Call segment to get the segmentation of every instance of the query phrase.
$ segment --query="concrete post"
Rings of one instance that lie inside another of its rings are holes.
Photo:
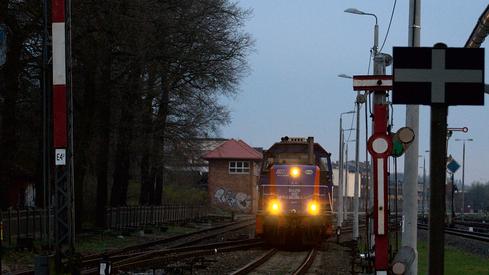
[[[356,105],[356,126],[355,155],[355,176],[354,187],[353,210],[353,232],[352,236],[353,240],[358,240],[359,236],[359,223],[358,219],[359,205],[359,191],[360,187],[359,172],[359,146],[360,130],[359,132],[360,126],[360,102],[357,96]]]
[[[346,142],[345,145],[345,163],[346,169],[344,169],[345,171],[345,182],[344,186],[345,190],[345,198],[346,202],[344,202],[345,209],[344,212],[344,220],[347,220],[348,218],[348,214],[347,216],[349,206],[348,191],[348,171],[349,173],[348,164],[348,142]]]
[[[403,192],[403,212],[404,220],[402,236],[402,246],[407,246],[413,248],[417,253],[417,210],[418,212],[417,190],[419,139],[419,106],[415,105],[406,105],[406,126],[413,130],[416,137],[405,154]],[[420,43],[420,8],[421,0],[410,0],[409,11],[409,46],[414,47],[419,47]],[[411,267],[406,274],[417,274],[418,259],[417,261],[417,254]]]
[[[337,228],[342,226],[343,218],[343,169],[343,141],[342,118],[340,114],[340,127],[339,150],[338,171],[338,186],[339,190],[338,195],[337,224]]]

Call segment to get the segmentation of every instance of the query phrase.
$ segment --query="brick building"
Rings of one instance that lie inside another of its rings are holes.
[[[209,162],[208,183],[208,189],[210,201],[215,205],[233,211],[245,213],[252,213],[256,211],[258,200],[257,201],[258,193],[257,186],[259,179],[261,162],[263,157],[261,153],[251,147],[243,141],[231,139],[225,142],[215,149],[205,154],[202,158]]]

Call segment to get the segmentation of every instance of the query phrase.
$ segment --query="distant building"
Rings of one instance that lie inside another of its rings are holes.
[[[259,178],[261,162],[263,158],[262,153],[251,147],[243,141],[231,139],[223,143],[213,150],[205,154],[202,158],[209,162],[208,175],[208,189],[210,200],[213,204],[223,208],[238,212],[249,213],[255,212],[257,208],[257,201],[258,193],[257,186]]]

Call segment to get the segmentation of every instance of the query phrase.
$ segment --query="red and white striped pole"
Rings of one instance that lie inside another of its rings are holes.
[[[392,150],[392,138],[387,133],[388,109],[388,105],[384,104],[374,104],[374,116],[375,120],[374,127],[374,134],[369,138],[367,146],[373,160],[374,199],[374,209],[373,213],[374,217],[375,251],[375,262],[374,264],[377,275],[383,274],[387,274],[389,264],[388,245],[388,213],[388,183],[387,162]]]
[[[55,151],[55,164],[56,166],[54,195],[55,195],[54,211],[55,215],[55,231],[54,231],[57,259],[59,260],[69,251],[74,253],[74,215],[73,206],[74,198],[73,194],[72,151],[72,110],[71,89],[67,88],[67,83],[71,83],[71,79],[67,73],[70,69],[70,58],[71,52],[69,46],[70,37],[67,29],[70,10],[69,8],[70,0],[52,0],[52,39],[53,81],[52,107],[53,113],[53,144]]]
[[[53,71],[53,127],[53,145],[55,149],[55,160],[56,166],[66,166],[67,133],[67,100],[66,77],[66,50],[65,7],[65,0],[52,0],[52,49]]]

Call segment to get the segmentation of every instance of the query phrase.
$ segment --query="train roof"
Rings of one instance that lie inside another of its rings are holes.
[[[283,142],[278,142],[273,144],[267,151],[266,149],[266,153],[270,153],[272,154],[288,152],[293,153],[298,153],[307,152],[307,148],[308,144],[303,142],[293,141],[286,141],[288,142],[281,141]],[[324,149],[320,144],[316,143],[314,143],[314,152],[316,156],[321,158],[325,157],[329,157],[331,154]]]

